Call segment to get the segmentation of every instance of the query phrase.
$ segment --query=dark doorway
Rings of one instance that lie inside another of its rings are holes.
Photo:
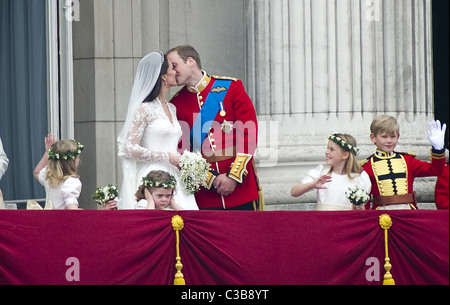
[[[47,74],[46,17],[46,0],[27,1],[7,0],[0,0],[0,134],[9,162],[8,168],[0,183],[5,200],[15,200],[38,199],[45,197],[45,190],[34,178],[32,173],[45,151],[43,139],[48,132],[47,101]]]
[[[433,38],[434,60],[434,84],[435,106],[435,117],[445,123],[449,126],[449,105],[450,101],[449,96],[449,21],[449,0],[433,0],[432,3],[433,7],[432,11],[433,17]]]

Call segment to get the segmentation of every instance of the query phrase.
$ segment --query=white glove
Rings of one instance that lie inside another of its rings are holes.
[[[445,137],[446,127],[447,127],[445,123],[444,123],[441,128],[441,122],[438,120],[434,121],[429,122],[429,130],[427,133],[428,138],[432,145],[435,150],[443,150],[445,146]]]

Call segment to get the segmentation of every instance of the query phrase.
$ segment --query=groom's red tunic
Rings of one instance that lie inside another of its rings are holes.
[[[256,151],[258,130],[256,113],[252,102],[247,94],[241,81],[233,78],[210,77],[205,73],[204,77],[195,88],[184,87],[170,100],[177,107],[177,116],[183,130],[182,142],[180,146],[181,150],[193,150],[188,140],[192,126],[209,94],[214,83],[218,79],[228,79],[232,81],[220,110],[216,116],[208,135],[203,142],[202,153],[211,164],[211,169],[220,174],[230,173],[230,177],[239,182],[234,192],[228,196],[224,197],[220,195],[214,190],[210,190],[203,188],[195,194],[196,200],[200,209],[211,208],[233,208],[253,201],[258,199],[258,188],[252,162],[252,157]]]

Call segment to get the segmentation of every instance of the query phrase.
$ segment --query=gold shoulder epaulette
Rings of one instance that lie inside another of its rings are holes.
[[[415,157],[417,157],[417,154],[413,152],[398,152],[399,154],[404,155],[409,155]]]
[[[364,160],[360,160],[359,163],[360,167],[361,167],[368,163],[369,161],[369,159],[362,159]]]
[[[218,79],[227,80],[238,81],[238,79],[233,77],[221,76],[219,76],[213,75],[213,78]]]

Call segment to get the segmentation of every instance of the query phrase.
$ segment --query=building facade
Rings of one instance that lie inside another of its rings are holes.
[[[397,151],[414,151],[420,160],[429,160],[430,145],[426,136],[428,121],[435,118],[436,101],[434,97],[432,0],[417,1],[403,0],[226,0],[92,0],[55,2],[42,0],[47,10],[48,78],[48,111],[49,130],[55,130],[63,138],[75,138],[85,144],[80,171],[83,183],[82,208],[96,208],[91,196],[97,186],[121,183],[122,175],[117,156],[116,139],[125,119],[135,72],[140,59],[148,53],[157,50],[165,51],[179,44],[191,44],[199,51],[204,69],[210,74],[236,77],[243,81],[257,112],[260,130],[256,162],[268,210],[306,210],[314,208],[315,194],[311,192],[299,198],[292,198],[288,192],[302,178],[306,170],[324,161],[328,135],[337,132],[351,133],[357,140],[361,151],[361,158],[369,157],[376,149],[369,139],[369,126],[375,116],[386,113],[394,116],[399,120],[401,135]],[[415,188],[424,207],[431,207],[434,200],[434,177],[416,180]]]
[[[355,136],[361,149],[361,157],[368,157],[375,150],[369,139],[369,126],[375,116],[386,113],[396,116],[402,128],[398,151],[415,151],[422,160],[429,160],[429,144],[426,137],[427,121],[434,119],[431,5],[431,1],[407,1],[385,0],[364,1],[290,0],[252,0],[208,1],[192,0],[186,1],[132,0],[97,0],[80,2],[80,21],[73,24],[75,133],[87,146],[81,170],[85,203],[96,186],[111,183],[121,184],[121,172],[117,160],[116,139],[125,118],[129,96],[137,64],[144,55],[155,50],[166,51],[176,45],[191,43],[199,51],[205,70],[211,74],[232,76],[242,79],[257,111],[260,126],[259,145],[256,157],[259,174],[269,210],[280,209],[299,210],[312,208],[316,195],[311,193],[299,198],[291,198],[289,192],[308,168],[324,161],[328,135],[337,132],[346,132]],[[433,178],[418,179],[416,185],[420,202],[433,202]]]

